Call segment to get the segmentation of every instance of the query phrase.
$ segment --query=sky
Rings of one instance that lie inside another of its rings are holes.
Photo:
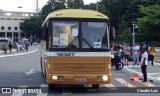
[[[1,10],[8,11],[19,11],[32,12],[36,12],[35,8],[36,10],[36,0],[0,0],[0,10],[3,9]],[[39,7],[40,9],[46,4],[48,0],[39,0]],[[84,0],[84,3],[86,4],[93,3],[94,3],[98,0]],[[23,8],[18,8],[18,6],[21,6]]]

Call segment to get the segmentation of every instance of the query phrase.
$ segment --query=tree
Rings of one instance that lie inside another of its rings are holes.
[[[63,0],[49,0],[46,5],[45,4],[43,8],[42,6],[41,18],[42,16],[43,20],[46,18],[49,13],[60,9],[65,9],[66,7],[65,6],[65,2],[67,1]]]
[[[98,11],[104,14],[107,14],[105,7],[102,1],[100,1],[99,3],[98,1]],[[88,9],[95,10],[97,9],[96,6],[97,8],[97,3],[92,3],[88,4],[84,6],[84,9]]]
[[[35,36],[40,39],[41,35],[41,28],[42,22],[42,18],[35,16],[31,17],[30,19],[26,19],[24,22],[20,23],[20,28],[25,34],[28,39],[30,36],[34,37]]]
[[[141,18],[138,18],[138,22],[140,27],[141,34],[147,38],[144,39],[149,40],[153,40],[151,41],[155,40],[159,40],[160,36],[160,32],[159,34],[160,28],[160,9],[159,5],[151,5],[153,6],[149,6],[147,7],[141,6],[140,10],[139,8],[140,13],[144,14],[145,16]],[[152,35],[152,39],[151,37]]]
[[[66,0],[67,9],[68,8],[76,8],[74,9],[82,8],[80,9],[84,8],[84,1],[82,0]]]

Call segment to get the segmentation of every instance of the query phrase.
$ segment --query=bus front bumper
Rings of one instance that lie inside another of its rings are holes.
[[[46,77],[48,84],[107,84],[111,82],[111,74],[47,74],[47,79]]]

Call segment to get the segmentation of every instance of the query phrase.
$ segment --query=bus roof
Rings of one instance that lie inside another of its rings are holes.
[[[89,18],[104,19],[109,19],[107,16],[99,12],[93,10],[83,9],[62,9],[60,10],[59,10],[49,13],[42,25],[43,26],[46,22],[48,19],[53,18]]]

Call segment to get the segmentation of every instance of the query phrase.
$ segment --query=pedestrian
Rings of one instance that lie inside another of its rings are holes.
[[[125,67],[126,65],[129,66],[128,64],[130,53],[130,48],[128,44],[126,44],[125,48],[124,46],[125,58]]]
[[[16,48],[18,52],[19,47],[19,43],[17,41],[16,44]]]
[[[28,42],[26,40],[25,43],[26,51],[28,51]]]
[[[4,53],[7,53],[7,49],[5,45],[5,43],[2,47],[2,51],[4,51]]]
[[[11,53],[12,47],[11,41],[10,43],[9,41],[9,45],[8,45],[10,53]]]
[[[133,47],[133,57],[134,65],[137,65],[135,64],[139,65],[139,53],[140,47],[138,43],[138,41]]]
[[[114,61],[116,69],[117,71],[119,68],[118,64],[120,57],[119,59],[120,55],[119,57],[119,52],[117,50],[114,54]]]
[[[142,82],[147,82],[147,66],[148,58],[148,54],[146,48],[142,48],[142,52],[141,63],[140,62],[141,66],[142,73],[144,78]]]
[[[150,60],[153,67],[153,65],[154,58],[156,51],[153,45],[152,45],[150,49],[149,48]]]

